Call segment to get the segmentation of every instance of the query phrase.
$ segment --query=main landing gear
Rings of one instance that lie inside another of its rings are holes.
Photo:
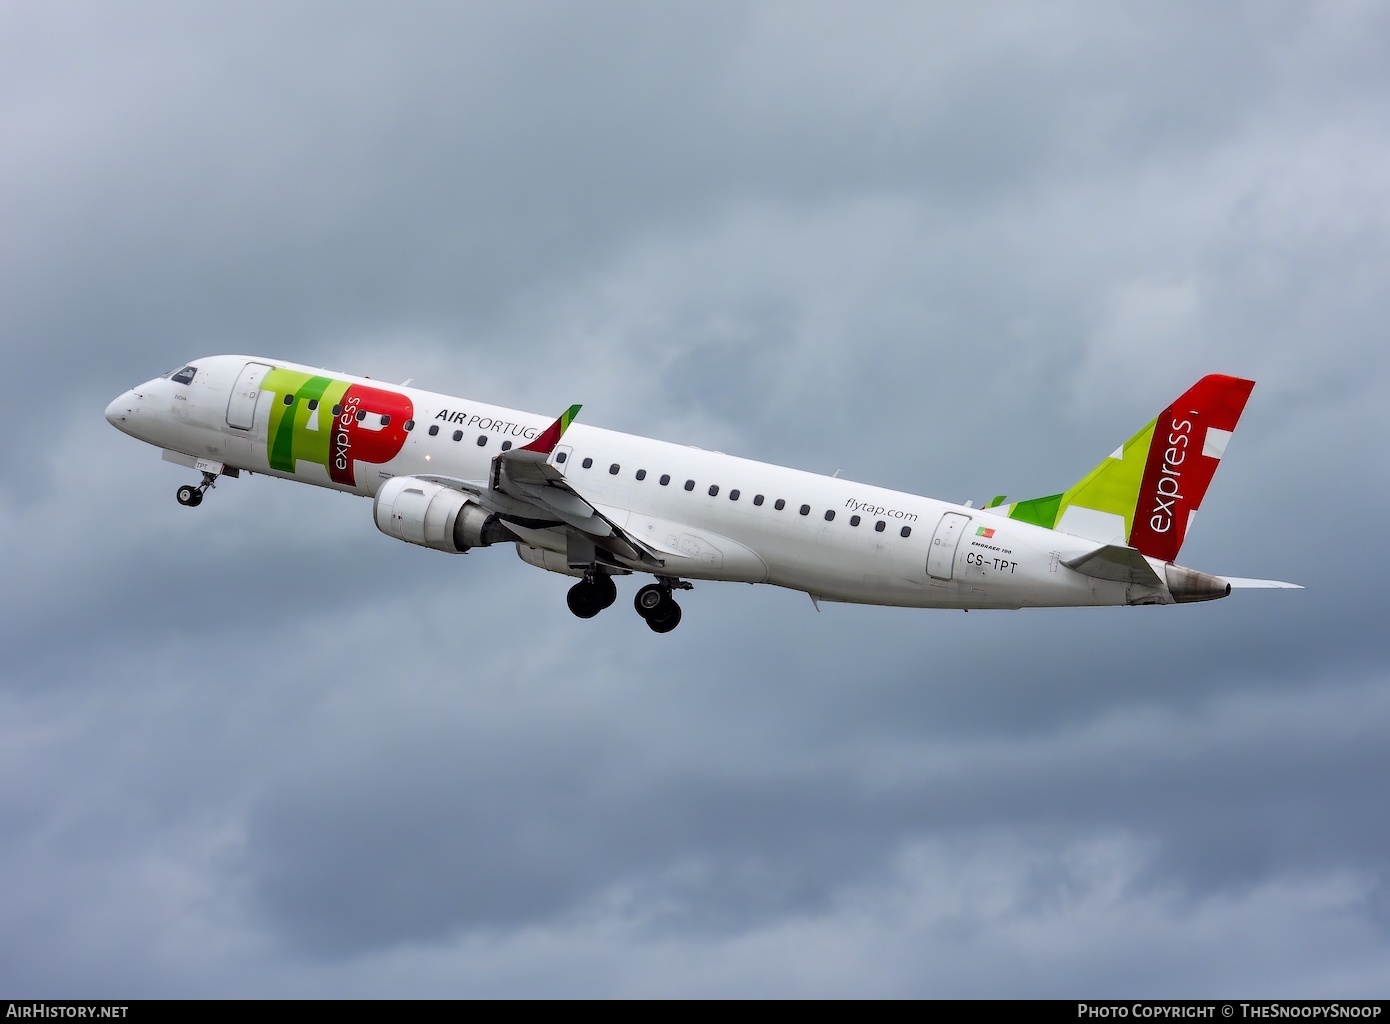
[[[617,590],[612,578],[608,573],[592,568],[582,580],[570,589],[567,596],[567,605],[574,615],[581,618],[591,618],[610,606],[616,601]]]
[[[202,475],[202,482],[199,486],[187,485],[180,486],[175,494],[179,504],[189,507],[196,507],[200,505],[207,490],[215,486],[217,474],[204,471]]]
[[[681,608],[672,597],[672,589],[692,589],[691,583],[670,577],[658,577],[658,582],[642,587],[636,594],[634,605],[637,612],[654,632],[667,633],[674,629],[681,620]],[[615,602],[618,591],[610,574],[595,567],[588,572],[582,580],[571,587],[567,595],[567,604],[573,614],[581,618],[592,618]]]
[[[680,606],[672,597],[672,589],[691,589],[692,585],[688,582],[666,577],[658,577],[659,582],[642,587],[637,593],[634,600],[635,609],[653,631],[659,633],[666,633],[676,628],[680,621],[682,614]]]

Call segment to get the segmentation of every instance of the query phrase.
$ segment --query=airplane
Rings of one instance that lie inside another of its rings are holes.
[[[672,593],[702,581],[760,582],[807,593],[818,610],[820,601],[968,610],[1034,607],[1180,604],[1226,598],[1234,588],[1299,589],[1296,584],[1212,575],[1174,562],[1255,383],[1225,375],[1206,375],[1074,485],[1059,494],[1010,503],[1002,495],[977,508],[576,423],[579,404],[554,418],[259,356],[219,355],[196,360],[120,395],[105,410],[110,424],[162,450],[164,459],[199,472],[202,480],[177,488],[178,503],[195,508],[218,480],[249,473],[294,480],[370,497],[377,529],[394,539],[448,553],[511,544],[525,563],[578,579],[568,591],[567,606],[579,618],[590,618],[616,602],[615,576],[650,575],[633,600],[638,615],[658,634],[675,629],[683,614]]]

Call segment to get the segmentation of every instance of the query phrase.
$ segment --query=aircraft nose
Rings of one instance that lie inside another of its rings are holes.
[[[105,416],[108,422],[120,429],[124,429],[124,425],[133,412],[135,403],[135,396],[133,391],[128,391],[119,396],[108,405],[105,411]]]

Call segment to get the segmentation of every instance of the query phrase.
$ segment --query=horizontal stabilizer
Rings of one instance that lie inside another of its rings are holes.
[[[1137,549],[1118,545],[1105,545],[1095,550],[1062,562],[1068,567],[1090,577],[1112,581],[1155,587],[1162,587],[1162,582],[1150,564]]]
[[[1227,577],[1222,576],[1221,578],[1234,589],[1305,589],[1302,585],[1282,581],[1258,579]]]

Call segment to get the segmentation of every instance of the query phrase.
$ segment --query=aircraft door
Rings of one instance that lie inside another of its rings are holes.
[[[953,569],[957,548],[965,527],[970,522],[971,516],[949,512],[943,515],[933,536],[926,564],[927,572],[932,578],[940,580],[949,580],[953,578]]]
[[[242,430],[249,430],[253,428],[257,403],[260,393],[260,382],[271,367],[265,364],[248,362],[242,370],[233,387],[227,410],[227,422],[230,427]]]

